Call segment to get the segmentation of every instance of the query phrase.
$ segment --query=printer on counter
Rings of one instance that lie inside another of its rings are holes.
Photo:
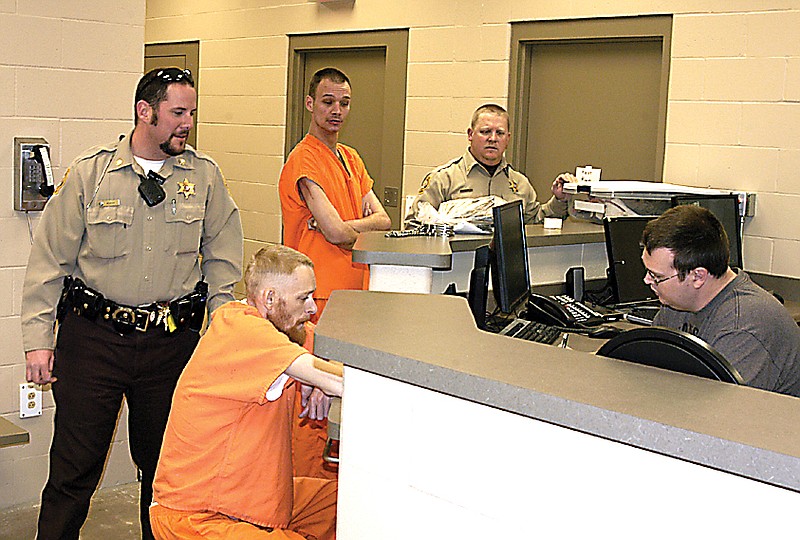
[[[680,195],[721,195],[734,194],[738,197],[740,218],[751,217],[755,214],[755,194],[734,190],[694,187],[667,183],[625,180],[601,180],[597,181],[570,182],[564,185],[564,191],[570,195],[569,214],[576,218],[602,223],[603,218],[625,215],[659,215],[672,206],[672,197]]]

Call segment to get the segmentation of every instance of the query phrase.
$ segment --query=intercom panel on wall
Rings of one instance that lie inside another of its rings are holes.
[[[44,138],[36,137],[14,137],[14,209],[18,211],[41,211],[54,190],[54,181],[50,159],[49,144]]]

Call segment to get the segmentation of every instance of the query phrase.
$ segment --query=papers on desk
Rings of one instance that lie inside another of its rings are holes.
[[[438,210],[425,201],[419,203],[416,220],[424,224],[445,224],[452,225],[455,233],[466,234],[491,234],[493,230],[492,208],[506,203],[502,198],[495,196],[484,196],[486,197],[455,199],[442,202]]]

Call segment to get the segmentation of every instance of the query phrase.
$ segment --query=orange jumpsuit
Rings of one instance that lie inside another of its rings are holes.
[[[155,538],[303,538],[309,535],[319,539],[335,538],[336,481],[310,478],[292,478],[291,433],[295,380],[277,381],[292,362],[307,351],[278,330],[253,307],[237,302],[230,302],[217,309],[208,330],[202,338],[178,382],[154,482],[154,503],[150,511]]]
[[[337,144],[337,148],[345,164],[321,141],[308,133],[293,149],[281,172],[279,187],[283,224],[283,243],[309,256],[314,261],[317,286],[315,297],[318,307],[318,318],[333,289],[363,289],[368,275],[367,265],[352,263],[352,252],[329,243],[321,232],[308,229],[308,222],[312,215],[300,194],[297,183],[301,178],[307,178],[320,186],[342,219],[346,221],[363,217],[362,200],[372,189],[373,181],[367,172],[362,159],[354,149],[342,144]]]
[[[307,228],[312,214],[300,194],[297,184],[301,178],[307,178],[321,187],[341,218],[346,221],[363,217],[362,199],[372,190],[373,182],[356,150],[343,144],[336,145],[346,166],[322,141],[308,133],[292,150],[281,172],[279,187],[283,225],[283,243],[309,256],[314,263],[317,288],[314,298],[319,310],[312,321],[317,322],[333,289],[364,289],[368,281],[368,266],[352,262],[352,252],[329,243],[321,232]],[[337,467],[326,464],[321,458],[327,435],[327,422],[297,418],[301,409],[298,391],[293,436],[295,472],[296,476],[312,476],[322,478],[337,478]]]
[[[338,479],[338,465],[325,462],[322,457],[327,439],[327,420],[315,420],[299,417],[303,409],[301,391],[301,385],[296,385],[295,409],[293,416],[292,447],[294,472],[295,477],[308,477]],[[313,352],[314,334],[315,325],[307,322],[307,339],[304,347]],[[334,449],[338,454],[338,443],[334,443]]]

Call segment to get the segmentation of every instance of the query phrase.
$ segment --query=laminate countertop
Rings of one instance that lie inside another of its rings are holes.
[[[743,386],[727,384],[571,350],[522,341],[482,331],[476,328],[465,299],[451,296],[360,291],[334,291],[315,333],[315,353],[361,370],[451,396],[532,418],[800,492],[800,399]]]
[[[0,448],[28,443],[30,439],[29,433],[10,421],[0,417]]]
[[[452,254],[458,252],[473,251],[479,247],[490,243],[492,235],[456,235],[448,238],[444,237],[412,236],[395,238],[387,237],[385,232],[373,231],[360,234],[353,248],[353,261],[357,263],[428,267],[438,270],[445,270],[451,267]],[[544,229],[542,224],[526,225],[526,239],[528,248],[549,246],[594,243],[601,243],[605,241],[602,225],[571,219],[565,219],[561,229]]]

